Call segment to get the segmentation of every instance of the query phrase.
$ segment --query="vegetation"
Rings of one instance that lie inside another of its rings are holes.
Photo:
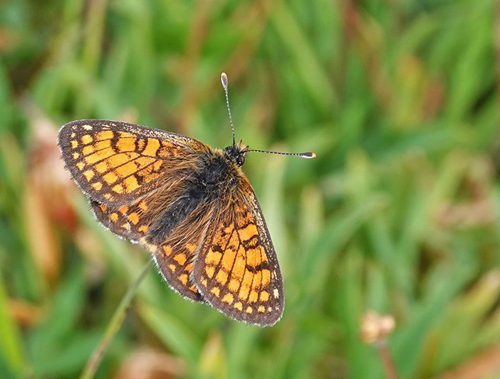
[[[232,140],[219,75],[224,70],[228,75],[237,136],[253,148],[287,151],[315,151],[318,159],[310,160],[253,153],[243,166],[259,197],[278,254],[285,280],[286,306],[284,317],[275,327],[262,329],[233,322],[207,306],[186,302],[164,284],[154,269],[150,269],[132,301],[126,320],[105,353],[95,378],[164,378],[326,378],[377,379],[388,375],[382,359],[388,351],[399,378],[500,378],[500,128],[500,8],[495,0],[315,1],[238,1],[230,2],[147,0],[75,0],[37,1],[19,0],[0,4],[0,378],[77,378],[100,342],[119,303],[150,257],[141,248],[119,239],[96,223],[84,198],[64,170],[56,144],[57,128],[68,121],[84,118],[121,119],[185,134],[222,148]],[[369,309],[394,316],[395,328],[387,339],[369,345],[360,338],[361,319]]]

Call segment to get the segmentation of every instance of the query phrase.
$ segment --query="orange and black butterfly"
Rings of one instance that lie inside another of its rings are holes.
[[[139,243],[150,250],[159,269],[167,283],[181,295],[194,301],[205,302],[233,319],[263,326],[273,325],[281,318],[284,306],[283,284],[277,257],[262,212],[252,187],[241,169],[249,149],[243,143],[236,144],[230,110],[233,144],[223,149],[215,149],[195,139],[170,132],[122,122],[101,120],[79,120],[64,124],[59,133],[59,144],[63,158],[73,178],[88,198],[97,219],[110,230],[119,236]],[[222,73],[222,81],[227,98],[227,77]],[[292,154],[308,158],[314,157],[314,153]]]

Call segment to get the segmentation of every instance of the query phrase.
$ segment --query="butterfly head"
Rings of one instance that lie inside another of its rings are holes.
[[[238,144],[234,144],[225,148],[224,151],[224,156],[228,159],[234,162],[240,167],[244,164],[246,156],[249,150],[247,145],[243,144],[242,140]]]

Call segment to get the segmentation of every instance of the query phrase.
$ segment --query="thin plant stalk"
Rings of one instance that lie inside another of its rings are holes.
[[[149,260],[147,264],[145,264],[140,274],[131,285],[125,294],[113,315],[112,319],[108,325],[101,341],[89,359],[80,379],[92,379],[94,376],[102,360],[107,349],[118,331],[122,325],[125,319],[127,311],[128,310],[140,284],[142,282],[150,268],[152,260]]]

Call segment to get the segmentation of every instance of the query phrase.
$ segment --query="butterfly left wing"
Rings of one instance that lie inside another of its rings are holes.
[[[284,306],[283,284],[277,257],[258,202],[251,186],[245,177],[240,177],[237,190],[228,198],[220,200],[219,214],[215,215],[206,235],[205,241],[195,262],[193,277],[194,282],[203,296],[212,306],[230,317],[243,322],[265,326],[273,325],[281,318]]]

